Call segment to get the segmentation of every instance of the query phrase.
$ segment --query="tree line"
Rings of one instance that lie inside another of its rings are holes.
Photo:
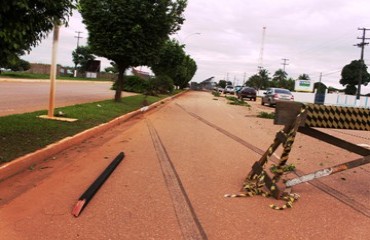
[[[367,66],[364,61],[358,60],[354,60],[348,64],[343,67],[341,71],[341,78],[338,82],[345,88],[341,90],[331,87],[327,87],[323,82],[317,82],[313,85],[315,90],[316,88],[318,93],[324,93],[327,89],[330,91],[342,91],[346,94],[351,95],[356,95],[358,87],[359,79],[361,80],[361,85],[367,86],[370,81],[370,75],[367,70]],[[288,77],[288,75],[284,70],[278,69],[271,78],[268,70],[262,68],[255,74],[248,78],[248,80],[243,84],[246,86],[255,88],[256,90],[265,89],[271,87],[284,88],[293,91],[295,87],[295,79]],[[223,88],[227,85],[232,85],[232,82],[224,80],[220,80],[217,86],[223,87]],[[304,73],[300,75],[297,80],[311,80],[309,75]]]
[[[87,46],[76,49],[73,54],[73,61],[78,67],[83,69],[87,60],[96,56],[105,57],[113,62],[112,66],[117,72],[117,78],[115,82],[116,89],[114,99],[120,102],[125,79],[124,73],[129,67],[144,66],[150,66],[158,79],[165,79],[171,84],[183,88],[187,86],[197,70],[196,62],[184,52],[184,46],[169,37],[179,31],[185,19],[183,13],[187,5],[187,0],[157,0],[149,1],[139,0],[135,1],[125,0],[104,0],[100,1],[90,0],[61,0],[57,1],[47,0],[20,0],[18,1],[9,1],[3,4],[0,10],[0,68],[16,62],[22,56],[40,43],[52,29],[55,24],[67,26],[69,18],[72,14],[72,10],[77,9],[81,14],[89,34]]]

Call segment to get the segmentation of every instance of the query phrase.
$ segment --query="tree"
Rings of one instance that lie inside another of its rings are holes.
[[[104,69],[105,72],[110,73],[118,73],[118,68],[117,66],[114,62],[110,62],[111,66]]]
[[[284,81],[284,85],[281,87],[287,89],[291,91],[294,91],[295,85],[295,80],[291,78],[288,78],[288,79]]]
[[[30,63],[28,61],[21,59],[18,58],[14,61],[13,61],[5,66],[7,68],[12,70],[13,71],[26,71],[30,69],[31,67]]]
[[[219,80],[219,81],[217,85],[221,88],[225,88],[227,84],[226,85],[227,81],[225,80]]]
[[[361,77],[362,86],[363,85],[367,85],[370,81],[370,75],[367,71],[367,67],[362,60],[354,60],[349,64],[343,67],[341,74],[341,78],[339,82],[344,86],[345,86],[345,92],[346,94],[355,95],[357,91],[357,88],[360,77]]]
[[[310,78],[308,74],[301,74],[300,76],[299,74],[298,80],[310,80]]]
[[[258,74],[254,74],[256,75],[252,75],[246,82],[245,85],[251,87],[256,88],[254,89],[259,89],[261,85],[261,78]]]
[[[182,89],[186,87],[194,75],[197,69],[196,63],[190,56],[185,54],[184,45],[180,45],[177,40],[171,39],[173,40],[167,40],[160,50],[159,57],[157,61],[151,65],[151,68],[157,76],[162,76],[166,75],[172,79],[175,85]]]
[[[285,82],[287,79],[287,74],[284,70],[280,69],[279,69],[274,73],[273,78],[272,80],[274,85],[276,86],[273,87],[283,87],[285,84],[286,86]]]
[[[258,86],[257,90],[262,89],[266,89],[269,85],[270,78],[268,70],[264,69],[260,69],[259,73],[258,73],[261,79],[261,81],[259,87]]]
[[[90,60],[94,60],[95,58],[95,56],[93,55],[91,50],[89,46],[78,46],[72,53],[73,61],[75,65],[75,67],[78,67],[81,72],[86,72],[88,66],[87,65],[88,61]]]
[[[192,79],[195,74],[197,70],[197,66],[195,61],[188,55],[186,55],[182,63],[182,69],[183,69],[177,77],[180,89],[182,89],[188,86],[189,81]]]
[[[91,0],[79,0],[80,10],[84,22],[89,32],[88,42],[94,54],[107,58],[115,62],[118,68],[117,88],[114,96],[115,101],[121,101],[122,88],[124,83],[124,73],[128,68],[143,65],[149,66],[156,61],[159,51],[169,35],[174,33],[179,30],[184,20],[182,14],[187,4],[187,0],[154,0],[150,1],[140,0],[133,1],[125,0],[103,0],[99,1]]]
[[[179,75],[180,69],[182,66],[186,55],[184,51],[184,45],[180,45],[177,40],[171,39],[173,40],[167,40],[160,50],[158,60],[151,65],[152,71],[158,76],[162,75],[166,75],[173,79],[175,83],[178,87],[180,84],[176,80],[177,75]]]
[[[49,0],[18,0],[16,1],[2,1],[0,11],[0,66],[4,66],[10,63],[17,61],[19,57],[25,53],[30,51],[32,47],[37,46],[43,38],[47,36],[48,32],[52,29],[55,22],[66,24],[76,1],[74,0],[61,0],[57,1]]]
[[[258,90],[261,89],[266,89],[269,85],[269,79],[270,81],[269,72],[265,69],[260,69],[258,73],[258,74],[253,75],[246,81],[245,85],[251,87],[252,87]]]

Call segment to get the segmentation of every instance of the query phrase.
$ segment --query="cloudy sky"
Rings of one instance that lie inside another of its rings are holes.
[[[193,80],[200,81],[214,76],[216,80],[227,79],[237,84],[256,73],[260,60],[261,50],[263,45],[262,66],[272,74],[277,70],[284,67],[282,59],[287,59],[285,69],[289,76],[295,79],[301,74],[305,73],[309,75],[314,82],[318,81],[322,72],[322,82],[328,86],[341,87],[339,83],[341,68],[352,61],[360,58],[361,49],[353,45],[361,42],[362,32],[357,28],[370,28],[370,0],[364,0],[236,0],[188,0],[188,6],[184,14],[186,20],[180,31],[172,37],[186,45],[186,51],[197,62],[198,70]],[[80,45],[86,45],[88,33],[82,22],[81,16],[76,11],[69,21],[69,27],[61,29],[58,57],[58,64],[73,66],[71,52],[75,49],[77,44],[76,31],[82,31]],[[28,55],[24,57],[27,61],[43,63],[49,63],[51,58],[51,35],[45,40]],[[370,50],[368,45],[365,49],[365,63],[370,64]],[[370,92],[370,84],[362,89],[364,94]],[[266,27],[265,31],[264,44],[262,44],[263,27]],[[109,61],[103,60],[103,68],[109,65]],[[366,37],[370,38],[370,30],[368,30]]]

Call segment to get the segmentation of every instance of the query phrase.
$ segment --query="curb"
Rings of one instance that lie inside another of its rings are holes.
[[[95,135],[101,134],[109,129],[129,120],[137,115],[142,114],[158,107],[158,106],[178,97],[184,94],[189,91],[184,91],[178,94],[164,99],[150,105],[118,117],[106,123],[101,124],[92,128],[88,129],[73,136],[67,137],[56,142],[46,146],[46,147],[20,157],[8,163],[6,163],[0,166],[0,181],[4,180],[22,172],[27,169],[31,166],[39,163],[46,159],[71,147],[81,143]]]

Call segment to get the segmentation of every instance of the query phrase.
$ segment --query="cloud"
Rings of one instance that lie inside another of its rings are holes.
[[[262,40],[262,28],[266,27],[263,49],[263,66],[272,74],[277,70],[283,67],[283,58],[289,59],[286,66],[286,70],[289,76],[295,78],[304,73],[309,74],[314,81],[319,81],[320,72],[323,74],[322,80],[327,86],[342,87],[339,83],[341,69],[353,60],[360,58],[360,48],[353,46],[361,41],[356,38],[362,36],[362,32],[358,28],[370,28],[370,2],[366,0],[309,0],[261,0],[257,1],[247,0],[188,0],[188,6],[184,14],[186,19],[180,31],[172,36],[187,46],[185,50],[197,62],[198,70],[194,78],[196,82],[215,76],[216,81],[229,76],[229,80],[243,81],[245,75],[249,77],[257,72]],[[62,29],[59,47],[59,62],[64,65],[73,65],[71,54],[77,44],[76,31],[82,31],[81,44],[86,44],[88,33],[82,22],[81,15],[76,12],[70,20],[69,27]],[[27,56],[27,60],[49,62],[51,57],[51,44],[50,39],[46,39]],[[370,63],[369,46],[365,48],[365,63]],[[370,92],[370,85],[362,88],[363,92]],[[109,61],[105,60],[102,65],[109,65]],[[369,30],[366,37],[370,37]]]

